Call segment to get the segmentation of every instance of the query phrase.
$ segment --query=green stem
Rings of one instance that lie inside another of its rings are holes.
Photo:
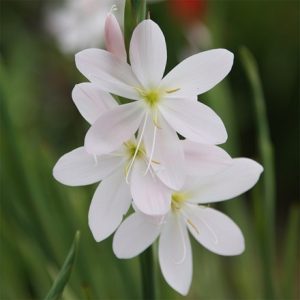
[[[133,31],[138,24],[146,18],[146,0],[126,0],[125,7],[124,25],[125,37],[125,41],[127,52],[128,54],[130,41],[132,34]]]
[[[256,215],[259,220],[260,234],[262,249],[261,248],[265,275],[266,297],[269,299],[274,299],[275,293],[274,275],[273,273],[275,261],[275,188],[275,176],[273,152],[273,148],[270,136],[264,97],[257,65],[255,59],[248,49],[242,48],[240,52],[241,57],[253,94],[254,105],[257,124],[258,138],[258,144],[260,155],[264,168],[264,172],[262,180],[263,184],[263,199],[256,199],[256,210],[259,215]]]
[[[142,295],[143,295],[142,299],[145,300],[154,300],[155,298],[155,287],[154,268],[153,251],[151,245],[149,248],[140,255],[140,261],[142,280]]]

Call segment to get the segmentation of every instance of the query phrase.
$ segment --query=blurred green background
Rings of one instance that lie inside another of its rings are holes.
[[[299,100],[299,1],[230,1],[222,0],[197,3],[190,9],[179,6],[192,1],[182,0],[172,0],[148,4],[152,19],[160,25],[165,34],[168,47],[168,70],[176,65],[184,54],[217,47],[227,48],[236,54],[233,69],[227,78],[213,90],[200,96],[200,100],[214,108],[223,119],[229,134],[229,139],[224,147],[234,156],[250,157],[262,163],[266,169],[260,182],[254,190],[242,197],[216,206],[234,219],[244,232],[246,241],[246,252],[238,257],[219,257],[193,242],[194,272],[192,287],[186,299],[299,299]],[[87,224],[87,214],[90,201],[96,186],[86,187],[67,187],[56,182],[52,176],[52,168],[61,155],[81,145],[88,126],[76,109],[71,99],[71,90],[75,84],[85,80],[75,68],[74,55],[61,52],[54,37],[44,27],[45,13],[52,1],[33,0],[29,1],[1,0],[1,59],[0,82],[1,114],[1,255],[0,299],[40,299],[44,298],[64,261],[77,229],[81,231],[78,257],[72,273],[71,279],[64,292],[63,299],[141,299],[141,278],[138,258],[122,261],[114,257],[111,247],[111,238],[99,244],[94,241]],[[248,80],[240,50],[245,45],[256,59],[264,93],[267,120],[269,125],[272,149],[268,148],[268,137],[261,134],[252,88]],[[199,49],[188,40],[186,33],[201,20],[209,33],[209,40],[203,41],[200,33],[192,36],[199,39]],[[183,299],[166,285],[157,266],[158,299]],[[275,173],[274,191],[269,183]],[[272,171],[272,150],[275,167]]]

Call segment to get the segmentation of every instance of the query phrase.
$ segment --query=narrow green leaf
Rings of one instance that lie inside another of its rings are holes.
[[[296,274],[298,269],[299,255],[299,239],[300,233],[299,235],[300,221],[300,213],[299,206],[292,206],[290,210],[288,227],[286,231],[286,237],[284,245],[285,245],[284,249],[283,266],[283,283],[282,290],[283,294],[281,295],[282,299],[296,299],[296,292],[295,287],[297,288],[297,278]]]
[[[45,298],[45,300],[54,300],[59,298],[63,292],[64,289],[69,280],[71,274],[78,250],[78,246],[80,237],[80,233],[78,230],[75,235],[73,243],[66,258],[62,267],[59,273],[50,290]]]
[[[275,197],[275,176],[273,152],[273,148],[270,136],[268,123],[265,105],[265,101],[257,64],[254,57],[247,48],[243,47],[240,51],[240,56],[248,79],[250,84],[253,95],[258,137],[258,144],[260,155],[264,169],[263,178],[262,176],[263,190],[262,197],[256,197],[255,210],[260,213],[263,212],[263,217],[259,221],[261,225],[259,229],[260,233],[262,256],[262,260],[264,265],[266,296],[269,299],[273,299],[275,295],[274,273],[275,251]]]

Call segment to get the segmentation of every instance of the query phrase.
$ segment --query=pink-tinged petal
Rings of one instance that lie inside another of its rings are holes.
[[[155,241],[159,234],[161,229],[161,223],[159,223],[154,219],[149,216],[136,212],[129,216],[120,226],[116,232],[113,239],[113,250],[115,254],[118,258],[127,259],[132,258],[140,254],[146,249]]]
[[[164,277],[168,284],[180,294],[185,295],[188,293],[192,279],[192,254],[190,242],[186,226],[180,216],[177,214],[170,213],[168,216],[161,233],[159,241],[159,261],[161,270]]]
[[[146,214],[151,215],[164,215],[169,211],[171,202],[171,190],[166,187],[155,175],[151,174],[150,170],[145,175],[146,167],[147,167],[144,161],[137,159],[134,163],[132,170],[130,181],[131,193],[135,204],[140,211]]]
[[[214,209],[206,207],[194,205],[186,205],[184,208],[185,213],[188,218],[187,225],[191,233],[197,241],[209,250],[217,254],[226,256],[239,255],[244,251],[245,247],[243,234],[237,225],[228,217],[224,214]]]
[[[154,172],[164,184],[173,189],[178,190],[183,186],[185,179],[186,172],[183,148],[181,143],[176,133],[166,122],[163,118],[159,118],[157,126],[155,129],[155,125],[151,119],[148,122],[144,136],[144,142],[148,157],[150,157],[152,152],[153,152],[151,165]]]
[[[85,82],[87,83],[76,84],[72,92],[72,98],[77,108],[82,116],[91,124],[93,124],[101,114],[108,110],[118,106],[118,104],[114,98],[108,93],[100,89],[98,85],[91,83]]]
[[[227,133],[223,123],[219,116],[211,109],[207,106],[201,103],[184,99],[166,99],[159,107],[160,111],[166,120],[176,131],[187,139],[196,142],[206,144],[223,144],[227,139]]]
[[[232,67],[234,55],[226,49],[214,49],[213,50],[205,51],[194,55],[184,60],[166,75],[161,84],[164,87],[170,89],[179,89],[175,94],[183,96],[190,94],[192,92],[198,95],[208,91],[221,81],[230,71]]]
[[[229,154],[221,148],[217,146],[213,145],[209,145],[196,143],[186,140],[182,140],[181,143],[184,150],[185,162],[185,167],[189,176],[197,176],[198,180],[209,177],[222,171],[226,168],[231,165],[233,161]]]
[[[102,181],[98,187],[93,197],[89,210],[89,226],[96,241],[100,242],[105,239],[113,233],[122,221],[123,217],[127,212],[131,203],[131,197],[129,188],[125,181],[123,169],[120,171],[114,172],[112,175]]]
[[[167,55],[166,44],[164,36],[161,30],[157,24],[150,20],[144,20],[136,27],[132,35],[129,52],[130,56],[130,61],[133,71],[144,87],[147,88],[155,87],[160,81],[163,75],[165,68],[167,59]]]
[[[194,185],[196,189],[190,193],[194,196],[188,201],[195,203],[208,203],[222,201],[226,200],[231,199],[238,196],[252,188],[257,182],[263,170],[262,166],[253,160],[245,158],[234,158],[230,166],[223,171],[216,174],[205,180],[201,179],[196,184],[196,179]]]
[[[105,113],[103,113],[91,127],[87,133],[85,139],[85,148],[89,153],[101,155],[109,153],[115,150],[124,142],[131,138],[137,130],[143,118],[144,114],[140,107],[138,102],[132,102],[134,103],[124,104],[112,109]]]
[[[114,156],[106,155],[107,156],[96,157],[86,152],[83,146],[76,149],[62,156],[58,161],[55,166],[53,170],[53,175],[55,179],[62,183],[66,185],[73,186],[79,186],[86,185],[101,181],[104,178],[110,174],[119,167],[122,163],[122,158]]]
[[[109,13],[106,18],[105,23],[105,41],[106,49],[110,52],[112,53],[121,60],[125,62],[127,61],[127,57],[124,40],[123,34],[121,30],[120,26],[116,18],[113,14]]]
[[[136,89],[140,84],[133,73],[130,66],[125,62],[116,57],[115,55],[107,51],[99,49],[92,49],[94,48],[84,50],[76,54],[75,59],[76,65],[79,71],[88,79],[92,82],[99,84],[103,90],[113,94],[135,100],[139,100],[139,95]]]

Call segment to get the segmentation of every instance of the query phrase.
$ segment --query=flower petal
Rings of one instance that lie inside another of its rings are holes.
[[[131,193],[135,204],[140,211],[146,214],[151,215],[162,215],[168,212],[170,208],[171,198],[171,191],[155,176],[149,171],[146,175],[145,172],[147,167],[144,161],[137,159],[134,163],[132,170],[131,177]]]
[[[131,197],[129,188],[125,181],[123,170],[115,172],[110,176],[102,181],[102,182],[98,187],[93,197],[89,210],[89,226],[96,241],[100,242],[109,236],[114,232],[121,222],[124,214],[128,211],[131,203]]]
[[[219,147],[214,145],[209,145],[196,143],[186,140],[181,140],[181,143],[184,150],[185,162],[185,167],[189,176],[197,176],[197,180],[211,176],[223,170],[232,164],[232,159],[226,151]]]
[[[178,214],[170,213],[162,230],[159,241],[159,261],[161,270],[164,277],[168,284],[178,292],[183,295],[187,294],[191,284],[192,278],[192,255],[190,241],[188,235],[187,229],[183,221]]]
[[[119,24],[116,18],[113,14],[109,13],[106,18],[105,23],[105,44],[108,51],[112,53],[121,60],[125,62],[127,61],[127,55],[125,47],[124,38]]]
[[[161,104],[159,108],[162,114],[170,125],[180,134],[192,141],[207,144],[220,144],[225,142],[227,138],[227,133],[222,121],[212,109],[202,103],[183,99],[165,99],[165,101]]]
[[[130,46],[130,58],[131,66],[133,71],[144,87],[150,88],[157,85],[160,81],[163,75],[165,68],[167,59],[167,55],[166,44],[164,36],[161,30],[158,25],[151,20],[144,20],[136,27],[132,35]]]
[[[120,157],[110,156],[95,157],[85,151],[84,147],[80,147],[62,156],[58,161],[55,166],[53,170],[53,175],[55,179],[62,183],[66,185],[73,186],[77,186],[86,185],[101,181],[105,177],[107,176],[116,169],[122,164],[122,160]]]
[[[127,104],[121,105],[102,114],[97,120],[91,127],[87,133],[85,139],[85,144],[86,150],[90,153],[96,154],[100,155],[109,153],[115,150],[124,142],[131,138],[138,128],[143,118],[144,114],[137,102]]]
[[[243,193],[250,189],[255,185],[259,178],[259,177],[263,170],[262,166],[253,160],[245,158],[234,158],[230,166],[223,171],[217,174],[212,176],[204,181],[202,179],[198,181],[197,188],[191,193],[194,196],[188,201],[195,203],[208,203],[221,201],[231,199],[238,196]]]
[[[174,94],[183,96],[191,93],[191,91],[195,94],[199,95],[211,89],[223,79],[231,70],[233,63],[233,54],[227,50],[223,49],[212,49],[214,50],[205,51],[194,55],[184,60],[166,75],[161,84],[164,87],[171,89],[180,89]]]
[[[115,254],[118,258],[131,258],[137,256],[150,246],[157,238],[160,232],[161,227],[161,223],[159,223],[151,217],[138,212],[136,212],[129,216],[120,226],[116,232],[113,239],[113,250]]]
[[[220,255],[238,255],[242,253],[245,247],[243,234],[237,225],[226,215],[214,209],[206,207],[194,205],[186,205],[184,209],[188,218],[187,225],[189,230],[196,240],[209,250]]]
[[[163,118],[159,118],[158,123],[158,127],[155,128],[153,121],[149,120],[145,131],[144,138],[145,147],[149,158],[153,151],[152,159],[152,168],[155,173],[164,184],[173,189],[178,190],[183,186],[185,179],[186,172],[183,148],[181,143],[176,133],[166,122]],[[154,130],[156,130],[156,135],[154,138]]]
[[[139,100],[139,95],[135,88],[140,86],[140,84],[133,73],[129,65],[116,57],[116,56],[109,52],[104,50],[91,48],[82,51],[76,54],[75,59],[76,65],[79,71],[88,79],[92,82],[99,84],[103,90],[113,94],[131,99]]]
[[[98,85],[92,83],[84,82],[86,83],[76,84],[72,92],[72,97],[75,104],[80,113],[90,124],[94,123],[101,114],[106,111],[119,105],[112,96],[108,93],[100,89]]]

